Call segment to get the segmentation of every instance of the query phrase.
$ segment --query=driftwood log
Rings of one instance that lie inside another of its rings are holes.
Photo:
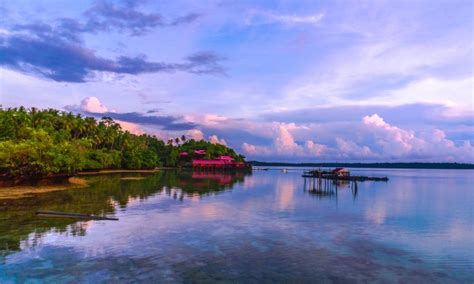
[[[120,220],[117,218],[113,218],[101,216],[87,214],[73,213],[65,212],[53,211],[49,211],[40,210],[36,211],[37,216],[38,215],[50,216],[54,217],[75,218],[79,219],[98,220]]]

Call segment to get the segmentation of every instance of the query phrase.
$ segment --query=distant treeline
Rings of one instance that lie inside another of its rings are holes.
[[[165,142],[152,135],[135,135],[127,131],[122,130],[119,124],[109,117],[104,117],[100,120],[90,117],[83,117],[79,114],[51,109],[40,110],[35,108],[28,109],[22,107],[16,108],[0,109],[0,177],[7,178],[36,178],[59,175],[70,175],[83,170],[118,169],[149,169],[162,166],[176,166],[180,164],[179,152],[189,152],[188,159],[193,157],[195,150],[200,149],[207,151],[203,159],[211,159],[221,155],[230,155],[237,161],[244,161],[244,156],[238,155],[234,150],[222,145],[203,141],[187,140],[185,136],[175,138]]]
[[[273,162],[269,162],[249,161],[254,166],[270,166],[293,167],[309,167],[313,168],[320,167],[339,167],[362,168],[389,168],[412,169],[474,169],[474,164],[460,163],[434,163],[412,162],[388,163],[295,163]]]

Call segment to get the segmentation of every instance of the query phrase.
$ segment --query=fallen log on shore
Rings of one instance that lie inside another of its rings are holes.
[[[37,215],[41,215],[54,217],[75,218],[79,219],[96,220],[112,220],[116,221],[120,219],[116,218],[115,218],[100,216],[87,214],[73,213],[65,212],[53,211],[49,211],[39,210],[35,212]]]

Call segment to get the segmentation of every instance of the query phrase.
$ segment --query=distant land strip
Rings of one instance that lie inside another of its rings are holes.
[[[272,162],[250,161],[253,166],[259,166],[263,167],[268,166],[293,167],[339,167],[362,168],[385,168],[408,169],[474,169],[474,164],[462,163],[436,163],[416,162],[380,163],[298,163],[276,162]]]

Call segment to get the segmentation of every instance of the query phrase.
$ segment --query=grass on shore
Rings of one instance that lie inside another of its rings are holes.
[[[84,179],[76,177],[69,178],[67,183],[56,184],[38,185],[20,185],[16,186],[0,187],[0,200],[11,199],[17,199],[21,198],[30,197],[36,194],[56,191],[87,187],[88,185],[87,181]]]
[[[82,175],[80,176],[87,175],[97,175],[104,174],[123,173],[154,173],[158,172],[162,169],[166,169],[164,168],[159,168],[161,169],[157,169],[139,170],[127,170],[123,169],[109,170],[104,170],[88,172],[80,172],[76,175]]]
[[[155,173],[161,170],[172,169],[176,168],[158,168],[160,169],[138,170],[126,170],[122,169],[112,170],[103,170],[92,172],[79,172],[76,176],[68,178],[67,182],[56,184],[50,184],[28,185],[0,186],[0,200],[13,199],[17,199],[21,198],[30,197],[36,194],[48,192],[81,188],[89,186],[88,182],[84,178],[78,177],[80,176],[99,175],[103,174],[126,173]],[[136,177],[125,177],[119,178],[122,180],[142,180],[147,177],[134,176]]]
[[[120,178],[120,180],[142,180],[146,178],[144,177],[124,177]]]

